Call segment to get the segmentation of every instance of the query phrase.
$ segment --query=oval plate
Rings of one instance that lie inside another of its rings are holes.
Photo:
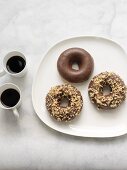
[[[122,79],[126,82],[127,74],[126,67],[127,69],[127,57],[125,52],[120,45],[111,40],[99,37],[89,36],[80,37],[72,38],[62,41],[57,44],[50,49],[43,58],[40,64],[33,82],[32,93],[32,99],[34,108],[37,114],[42,121],[48,126],[60,132],[65,133],[71,135],[86,137],[108,137],[119,136],[127,133],[127,105],[125,101],[119,108],[114,110],[102,111],[98,111],[91,103],[88,96],[88,85],[92,77],[97,74],[104,71],[112,71],[120,75]],[[83,98],[84,102],[84,106],[80,115],[76,119],[69,123],[64,123],[56,122],[49,114],[46,109],[45,104],[45,99],[46,95],[52,86],[55,86],[67,82],[61,78],[57,70],[57,60],[60,54],[65,50],[72,47],[78,47],[83,48],[91,54],[94,59],[95,66],[94,71],[89,80],[83,83],[79,84],[73,84],[81,91]]]

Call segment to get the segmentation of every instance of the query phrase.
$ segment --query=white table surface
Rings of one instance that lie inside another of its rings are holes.
[[[115,138],[102,139],[88,138],[82,138],[65,135],[50,129],[39,120],[34,111],[31,99],[31,91],[33,76],[34,75],[40,60],[49,48],[57,42],[66,38],[83,35],[96,35],[111,38],[121,44],[127,52],[127,0],[62,0],[64,1],[56,0],[0,0],[0,66],[2,66],[2,58],[9,52],[15,50],[21,51],[27,57],[28,71],[27,75],[24,78],[18,79],[7,76],[0,78],[0,85],[7,82],[12,82],[16,84],[21,88],[23,97],[22,105],[20,109],[20,117],[18,121],[16,121],[11,111],[5,111],[0,108],[0,170],[78,170],[127,170],[127,135]]]

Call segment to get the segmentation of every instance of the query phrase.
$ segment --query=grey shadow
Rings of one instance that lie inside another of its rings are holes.
[[[12,135],[17,134],[15,135],[20,134],[21,128],[20,129],[19,119],[16,118],[11,110],[6,110],[8,111],[4,110],[2,112],[2,116],[1,116],[3,128],[7,133],[9,132],[10,137],[12,134],[14,134]]]

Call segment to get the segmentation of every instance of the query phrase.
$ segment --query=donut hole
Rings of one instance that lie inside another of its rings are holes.
[[[70,58],[69,63],[70,66],[72,70],[77,71],[80,69],[81,61],[81,60],[78,56],[77,58],[77,54],[75,55],[74,55]]]
[[[111,86],[108,84],[107,84],[103,86],[102,91],[103,95],[109,95],[112,91]]]
[[[78,71],[79,69],[79,64],[77,62],[73,62],[75,63],[72,63],[72,69]]]
[[[69,99],[66,97],[62,97],[60,101],[60,107],[68,107],[69,105]]]

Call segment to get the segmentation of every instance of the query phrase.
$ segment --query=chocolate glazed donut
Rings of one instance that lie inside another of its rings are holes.
[[[61,76],[68,81],[74,83],[80,83],[88,79],[90,76],[92,72],[94,67],[94,63],[93,59],[89,53],[83,49],[81,48],[72,48],[65,50],[59,57],[57,63],[57,68]],[[77,70],[73,69],[72,66],[75,62],[78,65],[79,69]]]

